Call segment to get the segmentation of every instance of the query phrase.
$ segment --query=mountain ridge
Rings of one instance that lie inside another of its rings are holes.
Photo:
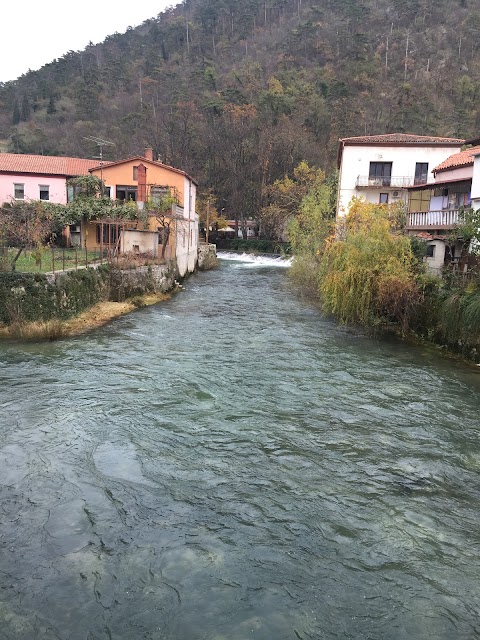
[[[220,207],[253,215],[259,209],[263,186],[290,173],[302,158],[328,171],[334,169],[339,137],[397,132],[464,138],[474,137],[480,131],[480,111],[476,105],[480,96],[480,0],[363,0],[323,0],[188,0],[121,34],[114,34],[80,52],[71,52],[36,71],[28,72],[15,81],[0,85],[0,138],[7,140],[9,152],[88,157],[97,151],[85,137],[99,136],[115,143],[115,147],[103,150],[109,160],[142,153],[150,145],[162,162],[184,169],[217,195]]]

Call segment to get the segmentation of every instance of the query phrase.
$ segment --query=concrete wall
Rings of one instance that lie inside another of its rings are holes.
[[[157,232],[153,232],[133,229],[122,232],[121,251],[124,253],[131,253],[150,254],[156,258],[158,254],[159,237]]]
[[[473,167],[471,164],[470,166],[462,167],[457,168],[439,172],[436,175],[436,181],[441,182],[451,180],[468,180],[472,178],[473,172]]]
[[[198,215],[195,211],[196,203],[196,185],[185,176],[183,185],[184,197],[183,211],[178,209],[176,214],[181,213],[182,219],[177,220],[176,227],[176,256],[178,272],[181,277],[185,276],[187,272],[191,273],[196,269],[198,258],[199,226],[199,219]]]
[[[445,255],[445,242],[438,240],[435,240],[427,242],[427,246],[434,246],[434,255],[431,257],[426,257],[425,259],[427,266],[427,270],[431,273],[440,275],[442,269],[444,265]]]
[[[40,194],[39,185],[49,185],[49,201],[59,204],[64,204],[67,202],[66,179],[65,177],[26,174],[22,175],[8,174],[0,174],[0,204],[14,200],[14,183],[24,184],[24,188],[25,200],[40,200]]]
[[[369,175],[370,162],[392,162],[392,178],[399,177],[410,178],[411,185],[413,183],[416,163],[428,163],[428,182],[433,182],[432,170],[452,154],[460,151],[461,147],[445,146],[417,146],[413,145],[403,146],[346,145],[343,150],[339,179],[339,187],[337,207],[337,216],[343,216],[347,214],[350,201],[354,197],[362,197],[368,202],[379,203],[380,193],[390,193],[389,202],[394,202],[393,192],[398,191],[400,196],[396,199],[406,202],[406,191],[394,185],[390,187],[380,187],[356,188],[357,177]]]
[[[176,257],[178,272],[181,277],[185,276],[187,272],[193,272],[196,267],[198,259],[198,248],[199,232],[198,215],[194,213],[194,217],[190,220],[186,219],[177,220],[176,229]]]

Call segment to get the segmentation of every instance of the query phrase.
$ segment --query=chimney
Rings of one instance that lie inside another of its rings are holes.
[[[147,160],[152,161],[153,161],[153,148],[151,147],[146,147],[145,150],[144,156]]]
[[[138,165],[137,174],[138,187],[137,196],[137,202],[140,203],[140,202],[144,203],[146,200],[146,168],[144,164]]]

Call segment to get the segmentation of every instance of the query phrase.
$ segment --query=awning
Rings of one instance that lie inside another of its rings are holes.
[[[441,188],[445,188],[449,186],[458,186],[463,183],[470,188],[472,182],[471,178],[467,179],[463,178],[462,179],[439,181],[433,183],[429,183],[411,186],[406,188],[409,192],[413,191],[430,190]]]

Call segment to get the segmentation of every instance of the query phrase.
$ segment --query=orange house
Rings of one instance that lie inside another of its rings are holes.
[[[133,251],[155,253],[162,251],[163,237],[169,238],[163,258],[176,258],[180,275],[195,268],[198,251],[198,216],[195,211],[197,182],[182,170],[164,164],[153,159],[153,148],[146,148],[144,156],[136,156],[123,160],[105,163],[90,169],[90,173],[97,176],[104,182],[106,194],[112,199],[131,202],[133,207],[143,208],[145,203],[167,195],[173,196],[176,202],[167,221],[169,228],[161,225],[155,216],[150,216],[146,228],[137,221],[116,224],[93,221],[87,224],[82,242],[86,248],[90,249],[117,244],[121,252]]]

